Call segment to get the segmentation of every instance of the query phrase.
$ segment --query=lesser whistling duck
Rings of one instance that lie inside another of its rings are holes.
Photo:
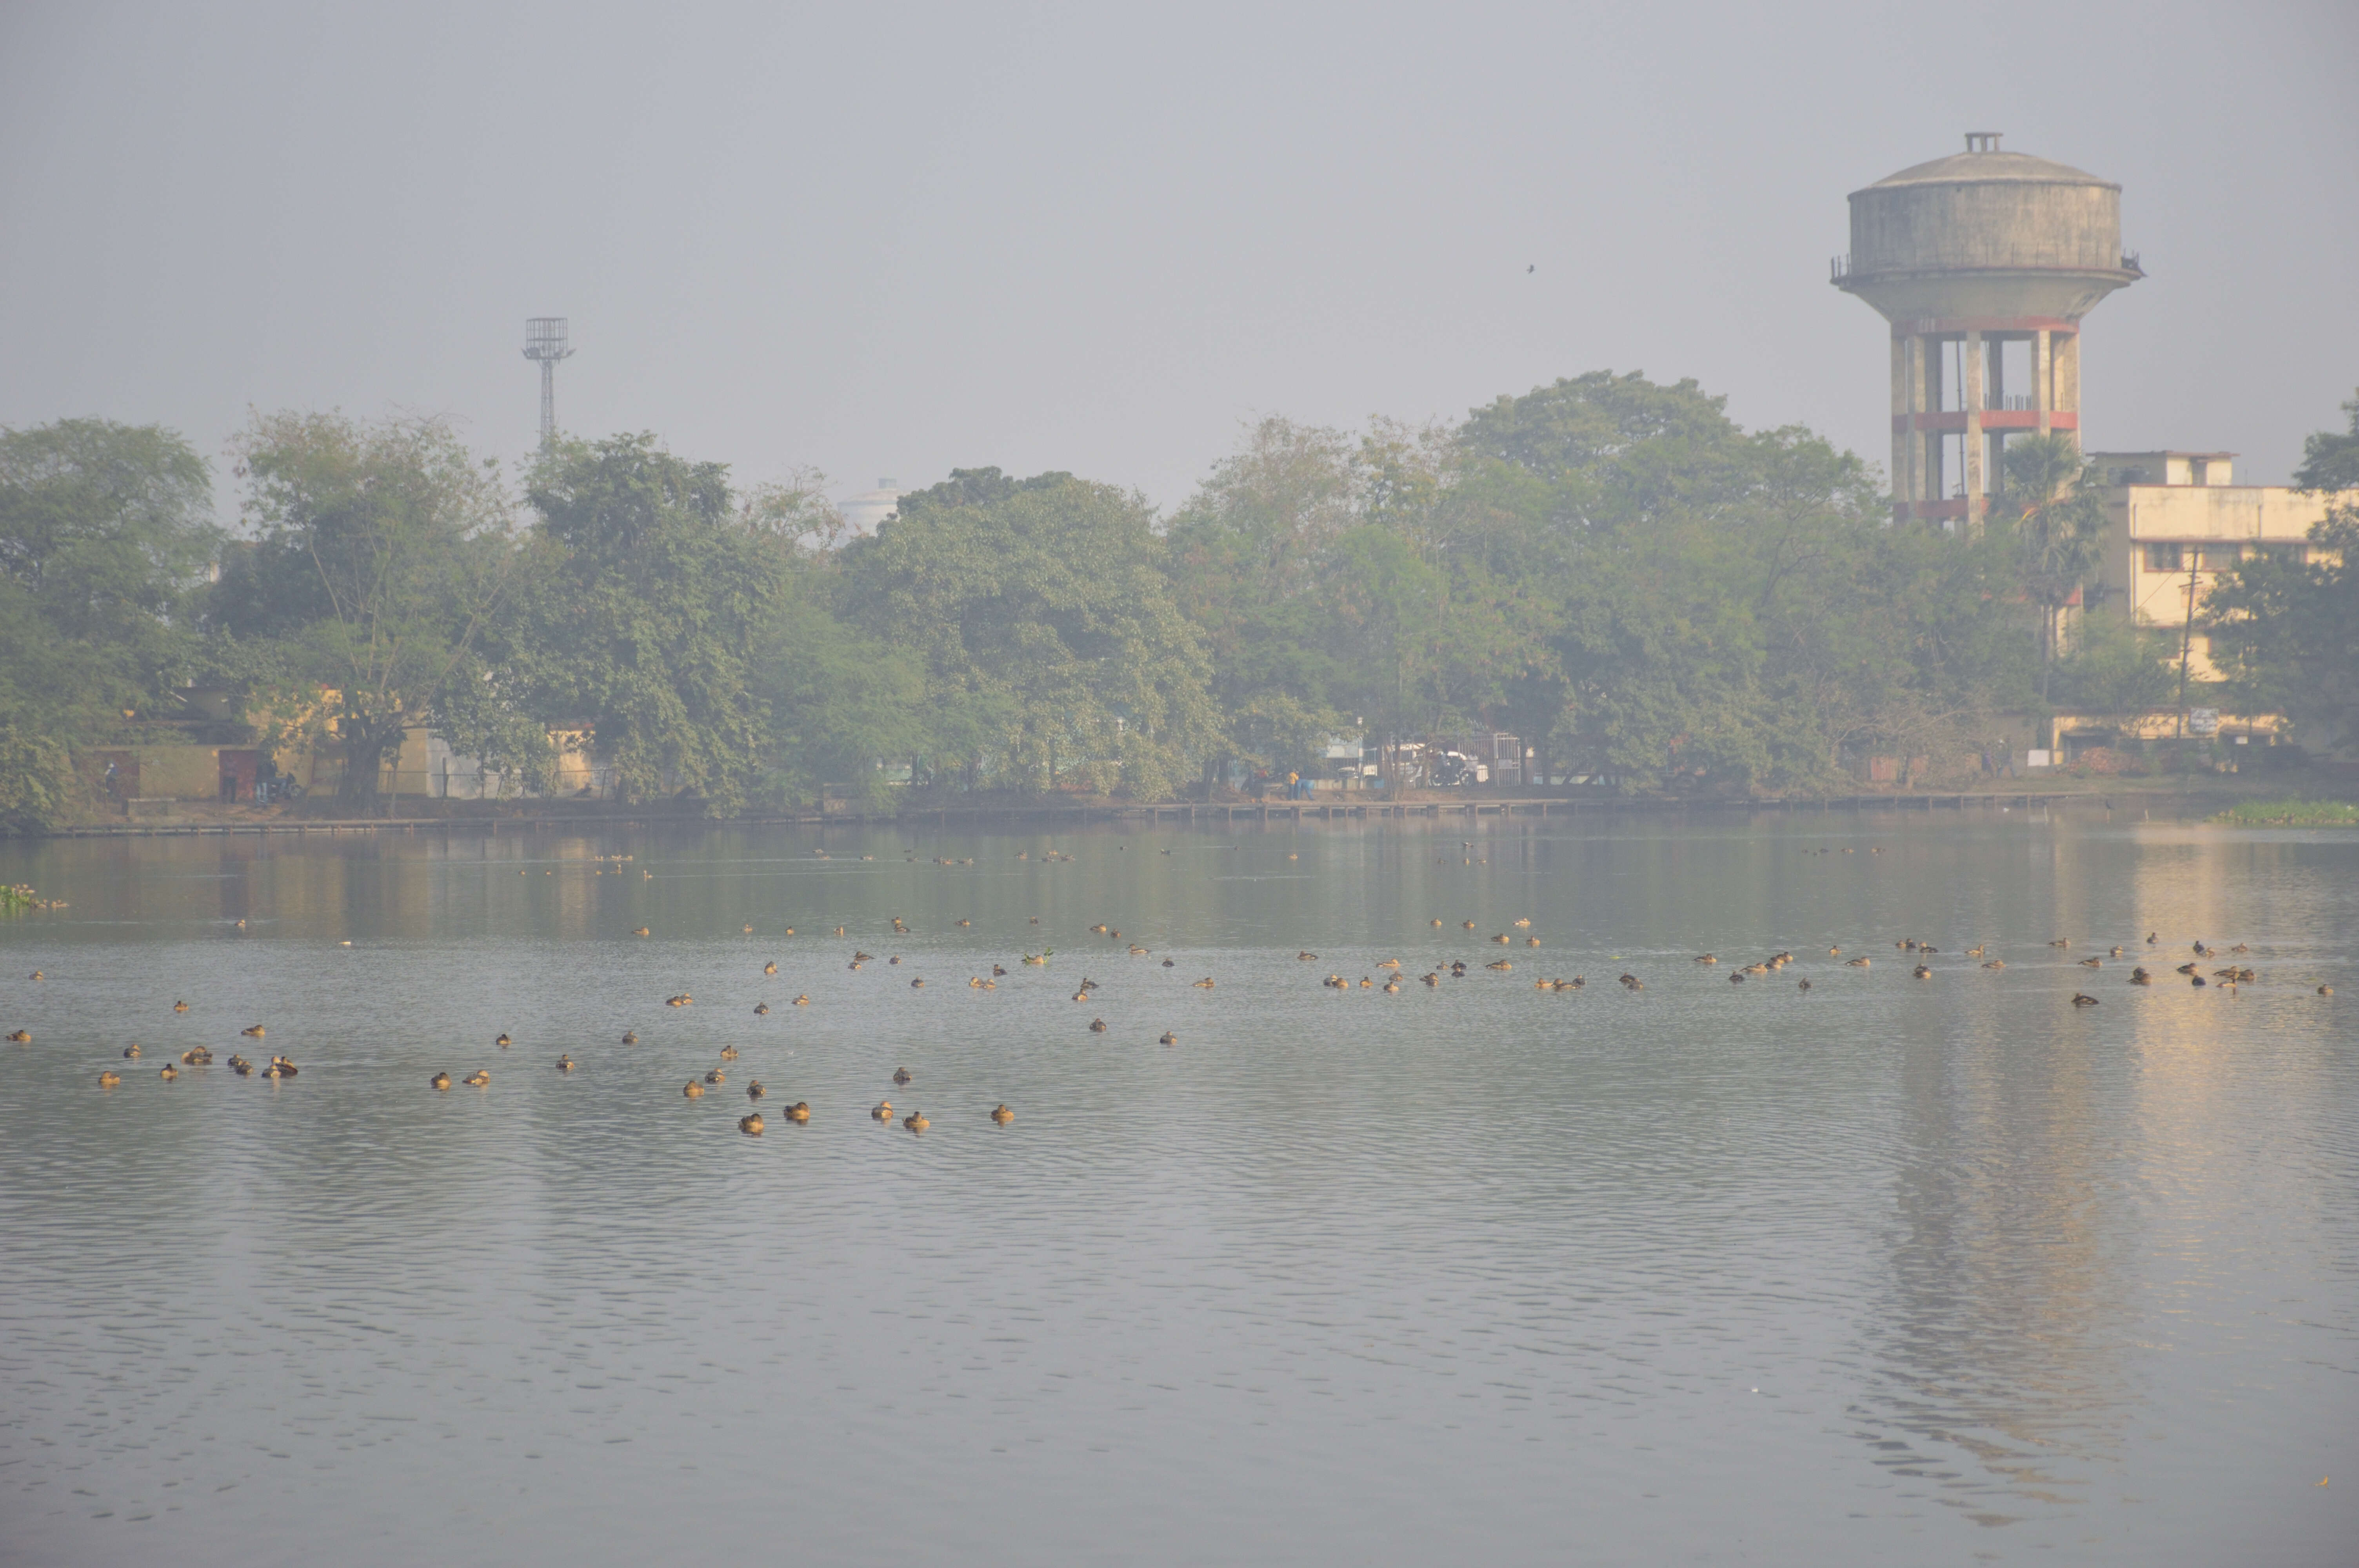
[[[871,1114],[873,1119],[880,1122],[888,1121],[893,1114],[891,1103],[889,1099],[880,1101],[872,1110]]]
[[[766,1091],[759,1080],[751,1080],[746,1087],[746,1097],[752,1100],[758,1100],[765,1097]]]
[[[111,1069],[105,1069],[99,1075],[98,1081],[101,1087],[110,1087],[117,1086],[121,1081],[118,1074]]]
[[[683,1097],[690,1098],[701,1098],[704,1092],[703,1085],[691,1079],[683,1086]]]
[[[430,1080],[431,1087],[438,1090],[448,1090],[451,1086],[452,1081],[447,1072],[437,1072]]]
[[[995,1107],[990,1114],[991,1120],[1003,1126],[1013,1121],[1015,1113],[1006,1105],[1002,1103]]]
[[[555,1065],[558,1071],[564,1072],[571,1072],[574,1068],[575,1065],[570,1054],[561,1054]]]
[[[1178,1037],[1174,1032],[1167,1030],[1158,1039],[1158,1044],[1168,1046],[1176,1044]]]
[[[738,1126],[740,1132],[751,1136],[760,1136],[765,1130],[764,1118],[757,1112],[752,1112],[739,1119]]]
[[[168,1082],[175,1080],[179,1075],[179,1068],[168,1062],[160,1070],[159,1076],[164,1081]]]

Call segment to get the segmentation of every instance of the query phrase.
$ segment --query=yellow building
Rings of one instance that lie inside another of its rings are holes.
[[[2201,620],[2202,601],[2222,572],[2264,552],[2299,562],[2318,547],[2308,541],[2310,530],[2323,520],[2333,497],[2277,486],[2237,485],[2234,481],[2234,453],[2168,451],[2089,453],[2104,479],[2108,528],[2096,597],[2098,607],[2130,616],[2137,626],[2185,630],[2192,584],[2196,619],[2190,643],[2190,676],[2199,683],[2215,678]]]

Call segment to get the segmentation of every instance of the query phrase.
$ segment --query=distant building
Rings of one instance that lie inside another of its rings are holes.
[[[2201,604],[2220,574],[2262,553],[2299,563],[2319,547],[2307,541],[2310,528],[2323,520],[2332,497],[2278,486],[2236,485],[2233,452],[2158,451],[2088,453],[2105,483],[2103,493],[2109,524],[2094,607],[2126,614],[2139,626],[2187,629],[2190,580],[2197,599],[2188,661],[2191,680],[2214,679]]]
[[[891,477],[878,479],[875,488],[843,499],[837,503],[837,509],[853,536],[873,535],[879,525],[895,514],[901,496],[905,493]]]

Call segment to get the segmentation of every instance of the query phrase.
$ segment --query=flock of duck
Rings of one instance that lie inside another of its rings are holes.
[[[2199,939],[2192,946],[2194,958],[2172,971],[2197,988],[2217,987],[2230,990],[2256,979],[2256,971],[2237,960],[2250,950],[2245,943],[2220,950]],[[1363,975],[1355,985],[1340,972],[1329,972],[1319,983],[1336,990],[1377,989],[1395,995],[1402,991],[1402,960],[1389,957],[1374,966],[1385,978]],[[1775,974],[1795,961],[1792,951],[1783,950],[1731,968],[1727,979],[1739,985]],[[296,1076],[298,1065],[278,1054],[262,1066],[234,1054],[226,1064],[237,1076],[278,1080]],[[1917,980],[1930,980],[1936,973],[1928,960],[1941,950],[1918,937],[1901,937],[1893,941]],[[767,1125],[759,1105],[768,1092],[758,1079],[744,1087],[753,1108],[737,1121],[740,1131],[749,1136],[761,1136]],[[162,1066],[159,1076],[166,1083],[179,1078],[182,1067],[210,1066],[215,1059],[211,1049],[200,1044]],[[1428,989],[1471,974],[1470,963],[1462,958],[1437,964],[1418,979]],[[727,1083],[726,1068],[717,1065],[682,1086],[682,1097],[693,1100]],[[1134,958],[1152,957],[1149,948],[1125,938],[1120,929],[1101,922],[1089,929]],[[1586,987],[1584,976],[1536,979],[1535,990],[1575,994]],[[2079,958],[2079,967],[2093,972],[2125,956],[2126,947],[2114,944],[2104,954]],[[969,988],[993,991],[1010,970],[994,962],[988,974],[969,977]],[[1987,956],[1986,944],[1962,950],[1986,971],[2005,969],[2005,959]],[[920,1109],[899,1117],[899,1125],[912,1133],[923,1133],[932,1123]],[[809,1123],[812,1112],[808,1101],[799,1101],[777,1113],[792,1123]],[[870,1117],[881,1124],[895,1120],[895,1107],[887,1097],[872,1108]],[[1073,1002],[1087,1002],[1102,983],[1083,976],[1072,995]],[[2128,984],[2151,987],[2157,976],[2142,964],[2133,964]],[[490,1085],[490,1071],[480,1067],[456,1083],[483,1089]],[[855,947],[846,968],[856,973],[876,960],[875,955]],[[1005,1126],[1014,1121],[1014,1112],[1002,1102],[986,1113],[993,1124]],[[1045,946],[1040,953],[1021,956],[1025,966],[1047,967],[1055,950]],[[448,1092],[455,1082],[447,1071],[437,1071],[429,1082],[435,1092]],[[1625,970],[1616,982],[1631,993],[1645,990],[1645,981]],[[1481,966],[1489,972],[1511,972],[1515,964],[1505,956]],[[907,1066],[897,1068],[891,1079],[897,1091],[915,1082]],[[670,1008],[693,1006],[694,996],[683,991],[664,999]],[[2101,1005],[2097,997],[2075,990],[2070,1003],[2082,1008]],[[1723,962],[1716,953],[1695,954],[1692,965],[1711,968]],[[100,1087],[112,1089],[123,1081],[111,1067],[99,1075]],[[1491,935],[1490,944],[1513,948],[1516,939],[1508,930]],[[267,1032],[262,1023],[245,1027],[242,1035],[259,1043]],[[573,1072],[576,1065],[569,1053],[559,1057],[554,1067],[561,1074]],[[908,935],[911,929],[902,916],[889,917],[894,935]],[[1864,954],[1844,959],[1845,967],[1865,969],[1873,960]],[[31,1032],[21,1028],[6,1036],[11,1043],[31,1043]],[[1091,1019],[1089,1032],[1103,1034],[1110,1028],[1103,1017]],[[1169,1047],[1179,1043],[1177,1032],[1166,1029],[1157,1042]],[[142,1048],[134,1043],[121,1053],[127,1061],[140,1059]],[[1197,989],[1214,989],[1216,980],[1209,975],[1190,983]],[[1321,956],[1306,949],[1296,953],[1297,961],[1315,964]],[[736,1061],[740,1052],[731,1044],[719,1053],[724,1063]],[[2048,946],[2060,951],[2071,948],[2072,938],[2055,938]],[[2142,944],[2147,950],[2158,947],[2159,935],[2149,931]],[[492,1043],[501,1050],[512,1046],[512,1038],[503,1032]],[[1521,945],[1527,950],[1541,946],[1538,935],[1524,935]],[[625,1031],[620,1040],[625,1046],[638,1044],[636,1032]],[[793,998],[792,1006],[809,1006],[812,1000],[807,991]],[[1800,992],[1811,991],[1814,982],[1806,976],[1796,982]],[[1512,923],[1514,931],[1527,931],[1533,922],[1522,917]],[[773,960],[764,963],[762,974],[775,977],[779,966]],[[172,1004],[175,1013],[187,1013],[190,1004],[182,1000]],[[766,1000],[754,1005],[756,1016],[771,1011]],[[1826,949],[1829,957],[1841,957],[1844,949],[1836,945]],[[2228,961],[2206,974],[2205,964],[2223,957]],[[888,968],[904,962],[897,953],[886,959]],[[2316,993],[2331,997],[2332,985],[2320,984]],[[923,989],[925,979],[914,976],[910,988]],[[1165,957],[1161,968],[1176,968],[1177,960]],[[1460,923],[1463,931],[1477,929],[1472,919]],[[962,917],[954,925],[970,928],[973,921]],[[650,928],[640,925],[633,934],[647,936]],[[836,925],[832,934],[844,936],[847,927]],[[1444,924],[1438,916],[1430,923],[1438,929]],[[43,980],[42,971],[34,970],[31,979]]]

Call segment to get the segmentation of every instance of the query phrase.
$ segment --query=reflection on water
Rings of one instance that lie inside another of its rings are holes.
[[[2341,933],[2359,912],[2359,840],[2007,818],[1508,825],[1048,836],[751,832],[15,845],[0,869],[71,906],[0,927],[0,1026],[33,1032],[0,1065],[0,1559],[619,1563],[771,1551],[822,1562],[1989,1561],[2325,1562],[2359,1532],[2351,1490],[2315,1486],[2358,1422],[2355,1044]],[[2169,971],[2195,939],[2250,944],[2257,984],[2198,990]],[[194,1044],[300,1064],[290,1080],[156,1070]],[[921,1137],[866,1114],[885,1096],[933,1121]],[[773,1115],[759,1140],[734,1130],[757,1077]],[[1741,964],[1784,948],[1796,963],[1731,984]],[[1898,935],[1939,946],[1920,981]],[[429,1088],[484,1066],[488,1088]]]

